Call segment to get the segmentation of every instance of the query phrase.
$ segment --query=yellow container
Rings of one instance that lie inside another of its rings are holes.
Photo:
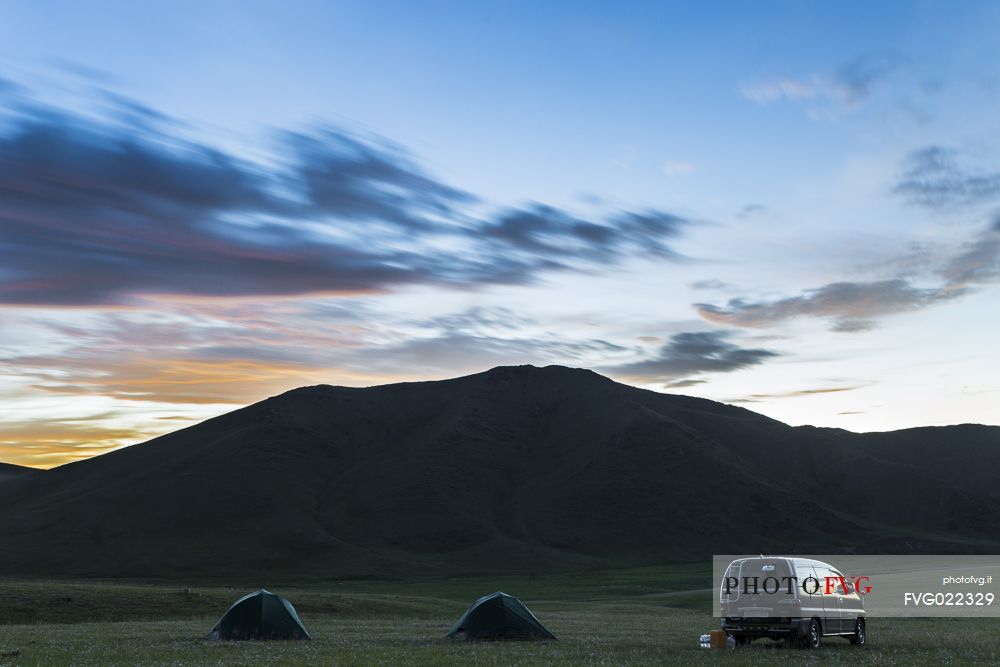
[[[710,632],[710,648],[725,648],[727,636],[726,632],[722,630],[714,630]]]

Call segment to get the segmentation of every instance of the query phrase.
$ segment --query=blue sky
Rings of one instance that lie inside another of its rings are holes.
[[[446,377],[508,363],[584,365],[632,384],[738,403],[790,423],[873,430],[963,422],[1000,423],[996,307],[1000,274],[1000,42],[1000,7],[993,3],[438,3],[7,3],[0,9],[0,253],[0,395],[13,410],[0,417],[0,459],[45,467],[126,445],[304,383],[353,384]]]

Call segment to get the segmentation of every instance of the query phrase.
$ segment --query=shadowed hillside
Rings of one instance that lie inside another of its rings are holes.
[[[32,475],[40,472],[41,471],[28,467],[14,465],[10,464],[0,463],[0,482],[23,477],[27,475]]]
[[[991,472],[1000,467],[1000,428],[969,425],[861,435],[834,429],[794,428],[744,409],[701,399],[638,390],[579,368],[504,367],[452,380],[357,388],[318,386],[298,389],[136,446],[3,484],[0,490],[0,566],[9,574],[83,574],[170,577],[263,571],[342,576],[412,572],[523,570],[700,558],[737,551],[995,551],[1000,545],[1000,503]]]

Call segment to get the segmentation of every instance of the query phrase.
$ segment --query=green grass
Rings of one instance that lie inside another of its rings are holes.
[[[697,636],[719,626],[710,613],[709,574],[699,566],[672,566],[586,573],[496,578],[472,577],[414,582],[361,581],[274,585],[272,589],[292,599],[314,638],[312,642],[216,642],[204,636],[234,597],[255,587],[189,588],[177,585],[98,582],[0,581],[0,667],[116,665],[500,665],[630,665],[634,664],[733,665],[810,664],[853,665],[988,664],[1000,662],[1000,624],[994,619],[870,619],[870,645],[859,650],[842,639],[827,638],[819,651],[788,650],[761,639],[747,651],[700,650]],[[445,632],[476,596],[499,589],[519,596],[560,639],[554,642],[504,643],[455,642],[444,639]]]

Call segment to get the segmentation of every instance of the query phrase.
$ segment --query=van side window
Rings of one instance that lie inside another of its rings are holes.
[[[824,567],[818,567],[816,568],[821,584],[821,589],[825,594],[827,583],[827,578],[830,578],[833,587],[832,590],[839,594],[844,594],[845,592],[838,579],[842,575],[834,570]]]
[[[731,577],[736,578],[738,581],[741,574],[743,561],[735,561],[729,565],[723,576],[723,591],[725,591],[724,585],[726,580]],[[739,588],[738,586],[727,593],[723,593],[722,598],[734,600],[739,599]]]
[[[818,578],[812,566],[808,565],[798,565],[796,568],[797,585],[801,593],[805,594],[802,587],[806,579],[810,578]],[[810,585],[810,591],[812,588]]]

